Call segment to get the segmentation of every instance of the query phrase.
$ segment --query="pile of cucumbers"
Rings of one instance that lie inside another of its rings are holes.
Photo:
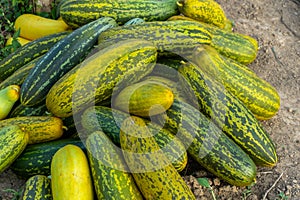
[[[0,147],[0,173],[9,168],[26,182],[23,188],[22,198],[51,199],[195,199],[194,195],[179,173],[185,169],[189,157],[213,174],[228,183],[237,186],[247,186],[255,182],[257,166],[274,167],[278,161],[276,147],[260,121],[272,118],[280,109],[280,98],[275,88],[269,83],[257,76],[247,65],[255,60],[258,52],[258,42],[250,36],[231,31],[233,24],[227,17],[220,5],[212,0],[166,0],[162,1],[150,0],[62,0],[58,6],[60,18],[68,27],[61,29],[55,28],[57,21],[50,24],[52,32],[45,36],[41,36],[27,43],[0,61]],[[35,35],[33,29],[30,35]]]

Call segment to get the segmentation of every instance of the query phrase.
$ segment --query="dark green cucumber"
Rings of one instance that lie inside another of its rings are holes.
[[[145,198],[146,199],[186,199],[193,200],[195,197],[191,190],[174,167],[170,164],[168,159],[157,143],[152,132],[148,128],[143,119],[132,116],[127,118],[122,122],[120,134],[120,143],[124,158],[134,178],[137,185]]]
[[[203,167],[221,179],[233,185],[240,186],[244,186],[249,185],[255,181],[256,173],[256,166],[250,157],[220,129],[209,119],[192,106],[176,99],[170,109],[167,110],[165,115],[161,115],[156,118],[157,122],[161,121],[165,128],[169,130],[179,138],[187,148],[188,154]]]
[[[112,141],[112,142],[118,146],[120,145],[120,128],[121,124],[129,115],[124,112],[110,108],[102,106],[92,106],[85,110],[82,116],[81,122],[84,129],[87,135],[93,132],[98,131],[103,131]],[[144,119],[144,121],[151,132],[153,133],[157,143],[178,171],[182,171],[185,167],[187,163],[187,156],[185,148],[179,140],[167,130],[162,128],[156,124]],[[81,135],[81,138],[86,137]]]
[[[238,98],[228,91],[225,88],[219,78],[203,72],[199,67],[189,63],[185,64],[187,65],[182,66],[179,70],[184,80],[183,81],[188,83],[189,87],[193,89],[196,98],[198,102],[198,109],[202,112],[209,118],[221,129],[237,143],[254,161],[257,165],[268,166],[273,166],[277,164],[277,159],[276,149],[269,135],[260,123],[251,112]]]
[[[129,20],[133,18],[139,17],[146,21],[160,21],[165,20],[170,17],[178,13],[177,5],[176,4],[176,0],[166,0],[162,1],[152,0],[145,0],[141,1],[131,0],[123,0],[107,1],[95,0],[91,1],[85,0],[80,0],[76,1],[72,0],[67,0],[62,3],[60,10],[60,14],[63,19],[69,26],[74,27],[78,27],[88,23],[101,17],[111,17],[115,19],[119,24],[124,24]]]
[[[3,81],[18,69],[20,68],[27,63],[36,58],[44,54],[49,51],[49,49],[53,47],[56,43],[69,34],[71,32],[62,32],[60,33],[54,34],[40,38],[31,42],[19,48],[15,51],[2,60],[0,62],[0,82]]]
[[[20,104],[13,109],[10,113],[9,116],[10,118],[24,116],[44,116],[48,114],[47,112],[47,108],[45,104],[45,103],[40,105],[31,107],[25,106],[21,104]]]
[[[66,138],[68,139],[61,139],[53,141],[41,143],[36,144],[28,145],[19,157],[12,163],[11,168],[16,175],[21,178],[28,178],[35,175],[46,175],[46,176],[50,175],[50,170],[51,160],[54,154],[62,147],[68,144],[73,144],[79,147],[85,151],[85,146],[80,139]]]
[[[257,119],[264,120],[269,119],[275,115],[278,111],[280,107],[280,98],[278,93],[274,87],[264,80],[258,76],[251,70],[246,66],[226,57],[221,55],[212,47],[203,45],[203,46],[198,48],[194,50],[196,56],[195,59],[192,59],[194,63],[198,65],[202,70],[208,73],[213,73],[214,71],[213,77],[219,77],[227,90],[229,91],[245,104],[246,107],[254,114]]]
[[[154,22],[147,22],[139,24],[135,24],[130,26],[125,26],[115,27],[102,33],[98,39],[98,43],[99,47],[107,46],[115,43],[118,41],[130,39],[142,39],[150,41],[155,45],[160,53],[165,53],[167,51],[172,54],[183,53],[187,47],[193,47],[202,44],[210,44],[212,39],[211,33],[196,23],[188,21],[156,21]]]
[[[136,185],[132,176],[124,160],[121,149],[113,144],[109,138],[101,131],[96,131],[89,135],[86,142],[87,153],[92,174],[95,189],[98,199],[129,199],[142,200],[143,198],[139,190]]]
[[[258,41],[254,38],[250,36],[246,35],[225,30],[209,24],[198,21],[179,15],[177,16],[173,16],[167,20],[183,21],[188,20],[193,20],[193,22],[198,24],[198,26],[203,28],[210,32],[212,36],[212,40],[210,45],[215,48],[218,52],[239,62],[244,64],[248,64],[255,60],[258,52]],[[188,53],[188,54],[192,55],[193,51],[193,47]]]
[[[51,187],[51,179],[43,175],[35,175],[31,177],[25,182],[25,186],[21,196],[20,200],[52,200]]]
[[[17,85],[21,86],[25,79],[28,75],[30,70],[34,67],[36,63],[42,56],[40,56],[31,61],[15,71],[15,72],[8,77],[2,82],[0,84],[0,90],[10,85]]]
[[[193,56],[193,52],[194,48],[203,44],[208,44],[215,48],[219,53],[243,63],[250,63],[256,58],[257,52],[257,41],[253,38],[239,34],[230,32],[210,26],[206,24],[194,21],[180,20],[176,20],[172,21],[147,22],[128,26],[116,27],[106,31],[100,35],[98,40],[99,46],[106,46],[112,44],[117,41],[130,38],[137,39],[143,39],[151,41],[156,45],[161,55],[174,56],[174,54],[185,56]]]
[[[105,30],[117,25],[115,21],[111,18],[105,18],[101,18],[75,30],[66,37],[53,46],[41,59],[39,59],[35,66],[29,73],[27,77],[24,81],[21,87],[21,91],[20,100],[23,105],[32,106],[37,104],[44,100],[45,100],[47,94],[50,89],[55,82],[83,59],[89,50],[93,48],[97,41],[98,35]]]
[[[150,42],[143,40],[127,40],[119,42],[101,50],[85,60],[71,70],[55,83],[47,95],[46,100],[46,104],[48,109],[53,115],[61,117],[69,117],[84,110],[92,104],[100,103],[110,99],[114,92],[130,84],[138,81],[151,72],[155,64],[157,56],[157,49]]]

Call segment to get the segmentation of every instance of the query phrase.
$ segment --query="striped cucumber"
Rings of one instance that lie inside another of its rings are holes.
[[[215,71],[213,75],[215,77],[220,77],[226,89],[229,91],[245,104],[248,109],[252,112],[257,119],[262,120],[270,119],[272,117],[277,113],[280,107],[280,98],[278,93],[274,87],[264,80],[259,77],[245,65],[239,63],[232,60],[221,55],[212,47],[203,45],[202,47],[195,49],[195,56],[193,60],[201,69],[207,73],[211,73]]]
[[[51,161],[51,186],[53,199],[64,200],[83,200],[81,199],[90,200],[94,200],[94,194],[92,182],[92,178],[90,172],[87,156],[85,154],[82,149],[75,145],[68,144],[57,151],[54,155]]]
[[[28,133],[22,130],[23,129],[16,125],[8,125],[0,128],[0,143],[1,147],[0,156],[0,173],[7,169],[22,152],[26,147],[28,143],[29,138]]]
[[[141,118],[132,116],[125,119],[121,125],[120,138],[120,142],[124,158],[134,178],[136,183],[143,195],[147,199],[160,199],[164,200],[173,199],[195,199],[195,197],[190,189],[180,175],[172,165],[170,165],[168,159],[160,148],[153,136],[153,135]]]
[[[126,199],[142,200],[143,198],[139,190],[136,185],[132,176],[129,171],[125,162],[120,148],[114,145],[108,137],[104,133],[100,131],[96,131],[89,135],[86,141],[87,154],[89,161],[93,179],[95,189],[98,199],[105,199],[128,200]]]
[[[13,108],[14,104],[19,100],[20,92],[20,87],[17,85],[10,85],[0,90],[0,120],[7,118],[7,117]]]
[[[72,144],[78,146],[84,151],[86,151],[85,146],[80,139],[66,138],[64,139],[54,140],[52,141],[40,143],[35,144],[27,145],[25,149],[12,164],[10,167],[15,174],[22,179],[26,179],[32,176],[37,175],[41,175],[50,176],[50,170],[51,162],[52,158],[57,151],[64,146],[68,144]]]
[[[183,76],[184,81],[188,83],[189,87],[193,89],[195,93],[194,94],[198,101],[199,110],[204,113],[207,117],[211,118],[213,122],[237,143],[254,161],[257,165],[273,167],[277,162],[277,156],[275,147],[268,133],[264,129],[263,127],[247,107],[236,97],[226,90],[220,81],[219,77],[215,77],[202,71],[199,67],[189,63],[188,63],[179,69],[179,71]]]
[[[51,179],[43,175],[35,175],[26,180],[25,185],[25,187],[22,193],[20,200],[52,200],[51,187]]]
[[[46,104],[49,111],[59,117],[68,117],[86,108],[92,103],[98,103],[106,100],[110,98],[114,89],[118,84],[124,87],[127,85],[139,80],[152,71],[157,57],[157,50],[151,43],[143,40],[127,40],[115,44],[99,51],[74,68],[53,85],[46,98]],[[122,80],[122,84],[118,83]]]
[[[101,49],[101,47],[110,45],[115,43],[119,41],[130,39],[142,39],[150,41],[155,45],[160,53],[164,53],[169,52],[169,54],[183,53],[187,47],[192,47],[203,44],[210,44],[212,39],[211,34],[207,30],[200,26],[199,26],[197,22],[185,21],[156,21],[154,22],[147,22],[139,24],[135,24],[130,26],[125,26],[115,27],[104,32],[98,37],[98,45]]]
[[[93,106],[86,109],[82,115],[81,120],[82,125],[87,135],[88,135],[96,131],[102,131],[110,138],[112,142],[118,146],[120,145],[120,128],[121,124],[129,115],[121,111],[106,107],[102,106]],[[172,164],[178,171],[182,171],[185,167],[187,163],[187,155],[186,150],[181,141],[166,129],[163,129],[159,126],[149,121],[144,119],[144,121],[147,125],[150,130],[153,134],[156,141],[161,149],[163,149],[165,154],[172,163]],[[80,138],[83,138],[82,134]]]
[[[0,83],[0,89],[2,89],[10,85],[17,85],[21,86],[25,79],[29,73],[29,72],[35,65],[39,58],[40,60],[41,56],[37,58],[36,58],[23,66],[17,70],[3,81],[3,82]]]
[[[0,62],[0,82],[3,81],[18,69],[20,68],[27,63],[36,58],[44,54],[49,51],[49,49],[53,47],[57,42],[69,34],[71,32],[61,32],[63,33],[58,33],[43,37],[28,43],[25,45],[19,48],[15,51],[2,60]]]
[[[31,107],[25,106],[21,104],[18,105],[14,108],[12,110],[9,115],[10,118],[25,116],[44,116],[48,114],[47,112],[47,108],[45,104],[45,103],[40,105]]]
[[[176,4],[176,0],[166,0],[162,1],[152,0],[145,0],[141,1],[131,0],[121,0],[107,1],[95,0],[91,1],[85,0],[80,0],[76,1],[72,0],[67,0],[62,3],[60,10],[60,14],[63,19],[66,23],[72,27],[78,27],[88,23],[101,17],[111,17],[115,19],[119,24],[124,24],[129,20],[137,17],[142,19],[146,21],[161,21],[165,20],[171,16],[179,13]]]
[[[17,125],[21,127],[25,132],[29,133],[29,142],[27,143],[32,144],[42,142],[49,141],[57,139],[61,137],[63,133],[63,126],[62,121],[60,118],[51,116],[24,116],[20,117],[8,118],[0,121],[0,127],[3,127],[9,125]]]
[[[216,176],[232,185],[241,186],[246,186],[255,182],[256,174],[256,166],[250,157],[220,129],[208,118],[205,116],[198,110],[194,107],[177,99],[176,98],[171,108],[166,111],[166,114],[157,116],[156,120],[167,129],[179,138],[187,148],[188,154],[203,167]]]
[[[181,14],[183,14],[183,15],[194,19],[200,21],[210,24],[214,25],[220,28],[224,28],[227,20],[225,13],[220,4],[213,0],[178,0],[177,2],[178,8]]]
[[[237,33],[226,30],[198,21],[192,19],[184,16],[178,16],[173,16],[167,20],[170,21],[191,21],[206,30],[210,32],[212,36],[212,40],[210,44],[213,47],[221,54],[232,59],[237,61],[243,64],[248,64],[254,61],[257,55],[258,51],[258,41],[254,38],[250,36],[239,33]],[[185,54],[192,55],[194,49],[192,49]]]
[[[105,30],[117,25],[115,21],[111,18],[104,17],[92,22],[75,30],[57,43],[40,59],[38,61],[34,67],[29,73],[27,77],[24,81],[21,87],[21,95],[20,100],[23,105],[31,106],[36,105],[41,102],[45,99],[48,92],[55,82],[81,61],[87,53],[96,43],[99,34]]]

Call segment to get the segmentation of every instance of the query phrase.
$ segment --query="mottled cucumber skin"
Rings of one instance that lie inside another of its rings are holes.
[[[121,147],[123,151],[124,158],[134,178],[136,183],[143,195],[147,199],[195,199],[195,197],[188,186],[174,167],[169,163],[168,159],[161,150],[153,136],[142,119],[134,116],[132,116],[125,119],[121,125],[120,138]]]
[[[189,88],[193,89],[195,93],[194,94],[198,102],[198,109],[202,112],[218,126],[223,131],[230,137],[252,158],[256,165],[267,166],[271,167],[277,164],[278,157],[277,159],[276,149],[268,133],[264,129],[263,127],[248,108],[235,96],[227,90],[218,77],[216,77],[202,71],[199,67],[189,63],[185,64],[187,65],[181,67],[179,71],[183,76],[184,81],[188,82]]]
[[[47,176],[41,175],[35,175],[31,177],[25,182],[25,187],[21,197],[20,200],[52,200],[51,187],[51,180]]]
[[[21,86],[21,93],[20,100],[23,105],[32,106],[36,105],[45,100],[47,94],[52,86],[65,74],[78,64],[87,54],[93,47],[96,43],[98,37],[100,33],[112,27],[117,26],[116,22],[112,18],[108,18],[104,17],[94,21],[73,31],[67,36],[55,44],[42,58],[38,60],[33,69],[31,70]]]
[[[114,109],[108,107],[100,106],[93,106],[86,109],[83,113],[81,122],[82,126],[86,133],[88,135],[96,131],[102,131],[110,138],[112,142],[118,146],[120,146],[120,128],[123,121],[129,116],[127,113]],[[188,159],[186,149],[182,142],[169,131],[154,123],[148,120],[143,119],[149,129],[153,134],[155,139],[159,146],[163,151],[166,155],[172,164],[178,171],[182,171],[186,166]],[[86,136],[79,135],[83,138],[88,137]]]
[[[0,61],[0,82],[3,81],[16,71],[18,69],[32,60],[44,54],[49,51],[49,49],[53,46],[59,41],[70,33],[71,32],[60,32],[62,33],[58,33],[43,37],[28,43],[25,45],[19,48],[15,51]]]
[[[128,85],[138,81],[151,72],[155,64],[157,56],[157,49],[150,42],[143,40],[126,40],[110,46],[99,51],[87,59],[81,64],[76,66],[55,83],[47,95],[46,100],[46,104],[49,111],[56,116],[61,117],[68,117],[83,110],[92,104],[96,104],[104,101],[110,98],[114,90],[116,90],[117,86],[125,87]]]
[[[28,145],[25,149],[12,164],[10,167],[15,174],[22,179],[26,179],[32,176],[37,175],[41,175],[50,176],[50,169],[51,161],[53,156],[59,149],[68,144],[72,144],[78,146],[84,151],[86,151],[85,146],[80,139],[66,138],[68,139],[62,139],[46,142]]]
[[[0,128],[0,137],[1,145],[0,143],[1,148],[0,155],[0,173],[7,169],[22,152],[26,147],[28,143],[29,138],[28,133],[22,130],[19,126],[15,125],[8,125]]]
[[[60,15],[67,24],[72,27],[78,27],[95,20],[96,19],[102,17],[111,17],[115,19],[119,24],[123,24],[127,22],[133,18],[140,18],[146,21],[161,21],[165,20],[170,17],[179,13],[178,8],[177,10],[176,0],[166,0],[162,1],[150,0],[138,1],[134,0],[118,1],[90,1],[82,0],[78,1],[68,0],[63,2],[60,8]]]
[[[98,199],[103,199],[128,200],[126,199],[142,200],[143,198],[132,177],[125,162],[120,148],[114,145],[110,140],[104,133],[100,131],[96,131],[89,135],[86,142],[87,153],[92,174],[94,186]]]
[[[165,115],[158,115],[156,119],[158,123],[160,120],[162,125],[167,129],[177,136],[183,143],[186,147],[189,155],[202,166],[221,179],[233,185],[240,186],[246,186],[255,182],[256,172],[256,166],[249,156],[220,129],[209,119],[194,107],[176,98],[171,108],[167,110]]]
[[[28,143],[31,144],[49,141],[57,139],[61,137],[63,133],[63,124],[62,119],[58,118],[59,117],[47,116],[20,116],[22,117],[18,117],[8,118],[0,121],[0,127],[3,127],[9,125],[16,125],[20,126],[23,130],[29,134],[29,139]]]
[[[212,47],[205,45],[194,50],[197,56],[193,59],[194,63],[198,65],[201,69],[207,73],[213,73],[213,77],[218,77],[221,79],[223,86],[247,106],[246,107],[254,114],[257,119],[262,120],[270,119],[272,117],[277,113],[280,107],[280,98],[278,93],[274,87],[264,80],[256,75],[255,73],[246,66],[226,57],[221,55]]]
[[[108,46],[117,42],[129,39],[142,39],[147,40],[153,43],[157,48],[159,53],[162,55],[166,54],[167,55],[181,54],[185,52],[187,48],[193,48],[198,45],[205,44],[210,44],[212,40],[212,36],[210,32],[201,26],[197,22],[187,21],[156,21],[152,22],[147,22],[139,24],[135,24],[130,26],[123,26],[115,27],[102,33],[98,38],[98,45],[100,49],[104,46]]]
[[[53,199],[62,200],[80,200],[84,199],[89,200],[94,200],[94,193],[92,179],[89,166],[87,157],[80,147],[74,145],[68,144],[57,151],[54,155],[51,161],[51,186]]]
[[[43,57],[41,56],[39,57],[38,57],[26,64],[21,67],[15,71],[8,77],[3,81],[0,84],[0,90],[10,85],[17,85],[21,86],[23,82],[29,73],[29,72],[35,65],[39,58]]]
[[[9,115],[10,118],[25,116],[46,116],[47,114],[47,108],[44,102],[43,104],[36,106],[31,107],[25,106],[22,104],[20,104],[13,108]]]
[[[198,24],[198,26],[203,28],[210,32],[212,36],[212,40],[210,44],[213,47],[221,54],[232,59],[237,61],[243,64],[248,64],[254,61],[257,55],[258,51],[258,41],[254,38],[250,36],[222,29],[190,18],[182,15],[176,15],[178,16],[173,16],[168,19],[170,21],[176,20],[177,21],[192,21]],[[193,52],[189,53],[189,57]]]
[[[210,24],[214,25],[220,28],[224,28],[227,19],[225,13],[220,4],[215,1],[207,0],[178,0],[177,3],[180,13],[181,13],[185,16]]]

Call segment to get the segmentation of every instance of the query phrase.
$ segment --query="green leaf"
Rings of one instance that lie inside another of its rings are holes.
[[[210,188],[211,187],[207,178],[198,178],[197,180],[199,184],[207,188]]]

